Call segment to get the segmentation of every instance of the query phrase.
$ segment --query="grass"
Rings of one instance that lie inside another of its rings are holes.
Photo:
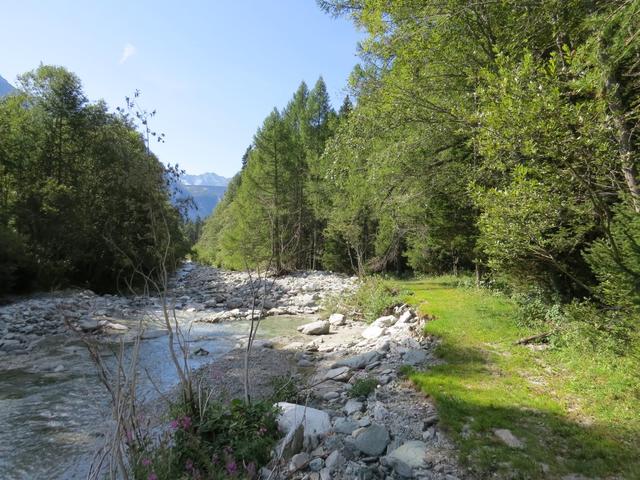
[[[457,280],[451,276],[428,279],[397,282],[398,287],[413,292],[405,299],[419,308],[420,313],[436,316],[425,329],[442,340],[436,352],[446,363],[421,371],[410,372],[409,376],[414,383],[435,400],[442,422],[460,449],[461,461],[479,478],[550,479],[579,473],[587,477],[640,479],[640,361],[635,358],[588,352],[583,349],[569,347],[539,351],[513,344],[518,339],[538,332],[515,325],[516,305],[506,298],[487,291],[457,287]],[[525,443],[522,449],[509,448],[492,433],[496,428],[506,428]]]

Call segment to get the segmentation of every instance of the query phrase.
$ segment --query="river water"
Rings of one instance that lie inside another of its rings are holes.
[[[23,364],[9,370],[0,370],[0,480],[46,480],[86,478],[92,457],[100,443],[105,426],[109,424],[110,412],[107,392],[101,383],[84,345],[77,339],[59,336],[50,338],[41,343],[36,354],[25,356]],[[158,396],[158,390],[166,392],[177,383],[177,375],[168,355],[167,336],[157,327],[149,331],[148,339],[143,340],[140,347],[141,399],[146,402]],[[190,323],[193,319],[182,317],[181,324],[190,326],[189,345],[192,352],[201,347],[211,353],[206,356],[190,356],[191,367],[196,368],[231,350],[248,331],[248,324],[244,322],[217,324]],[[294,332],[296,326],[309,320],[302,317],[271,317],[262,322],[260,336],[264,338]],[[114,362],[113,351],[117,350],[119,342],[115,341],[112,346],[106,345],[102,348],[106,362]],[[131,350],[131,344],[127,344],[126,349]]]

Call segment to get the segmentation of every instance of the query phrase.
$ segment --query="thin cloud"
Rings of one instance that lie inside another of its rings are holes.
[[[123,50],[119,63],[124,64],[128,59],[134,55],[135,55],[137,50],[135,46],[129,43],[128,43],[124,46]]]

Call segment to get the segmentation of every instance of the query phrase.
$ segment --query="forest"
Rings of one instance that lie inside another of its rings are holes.
[[[349,93],[338,113],[332,109],[322,77],[311,90],[303,82],[285,107],[269,114],[244,155],[242,171],[234,178],[223,201],[206,223],[195,249],[199,259],[223,267],[240,269],[267,264],[278,272],[312,268],[356,273],[427,274],[474,272],[478,280],[540,305],[572,305],[575,316],[596,318],[597,328],[626,339],[636,331],[640,300],[640,190],[637,171],[640,117],[640,2],[632,0],[600,1],[402,1],[335,0],[318,2],[329,15],[348,17],[368,35],[360,47],[360,61],[351,74]],[[536,315],[548,315],[542,306]]]
[[[127,290],[140,280],[141,276],[157,272],[161,262],[171,268],[189,250],[179,209],[170,202],[179,170],[175,167],[162,165],[152,152],[150,142],[163,137],[150,129],[152,113],[139,108],[137,92],[126,100],[126,105],[111,113],[104,102],[90,103],[85,95],[79,78],[62,67],[42,66],[21,76],[18,92],[0,99],[0,293],[79,286],[101,291]]]

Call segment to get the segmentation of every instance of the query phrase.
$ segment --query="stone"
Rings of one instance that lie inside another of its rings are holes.
[[[327,458],[325,462],[326,467],[331,471],[329,472],[334,472],[340,468],[344,464],[346,460],[339,450],[333,450]]]
[[[380,317],[374,321],[371,325],[383,328],[392,326],[393,325],[397,322],[397,318],[393,315],[390,315],[386,316]]]
[[[13,339],[4,339],[3,341],[2,339],[2,343],[0,346],[0,350],[2,350],[6,352],[10,352],[18,350],[22,348],[22,345],[19,340]]]
[[[365,416],[358,420],[358,426],[361,427],[367,427],[371,425],[371,420],[369,416]]]
[[[305,452],[301,452],[296,454],[292,456],[289,466],[289,471],[294,472],[306,467],[310,459],[309,454]]]
[[[326,379],[332,379],[338,381],[347,381],[350,377],[350,371],[349,367],[340,367],[327,371],[324,377]]]
[[[80,319],[77,324],[79,329],[85,332],[95,331],[98,327],[98,323],[93,319],[89,317],[85,317],[85,318]]]
[[[510,430],[506,429],[494,429],[493,431],[496,436],[504,443],[508,446],[515,449],[522,449],[524,446],[523,442],[514,435]]]
[[[355,356],[343,359],[336,362],[331,366],[334,367],[346,366],[353,369],[361,369],[377,361],[380,356],[376,351],[371,351]]]
[[[340,397],[340,395],[338,392],[334,391],[329,391],[331,392],[327,392],[321,396],[325,400],[332,400]]]
[[[65,367],[61,364],[54,368],[53,372],[58,373],[63,372],[65,369]]]
[[[350,419],[342,417],[340,417],[335,420],[334,427],[335,432],[349,435],[358,428],[358,423]]]
[[[407,365],[411,365],[415,366],[424,363],[427,359],[427,355],[425,351],[421,349],[411,349],[403,354],[403,363]]]
[[[414,478],[414,469],[418,468],[422,468],[426,466],[427,458],[427,444],[421,441],[413,440],[405,443],[401,446],[390,453],[385,459],[385,463],[392,467],[399,475],[408,478]]]
[[[362,429],[355,435],[355,445],[358,450],[367,455],[374,456],[380,455],[386,448],[390,440],[389,433],[383,426],[377,425],[373,425]]]
[[[400,324],[414,323],[415,322],[415,318],[413,312],[410,310],[406,310],[406,311],[402,313],[398,319],[397,323]]]
[[[314,459],[310,461],[308,466],[311,471],[316,472],[320,471],[324,466],[325,462],[322,458],[314,458]]]
[[[334,326],[340,326],[345,325],[346,321],[345,319],[345,315],[338,313],[333,313],[335,314],[330,315],[329,320],[330,324]]]
[[[363,403],[358,401],[354,399],[349,399],[343,408],[344,412],[349,416],[352,415],[357,412],[361,412],[362,411],[364,407]]]
[[[325,320],[321,320],[302,325],[296,329],[300,332],[307,335],[319,335],[328,334],[330,330],[330,322]]]
[[[280,402],[275,405],[282,410],[277,419],[279,428],[283,433],[288,433],[299,425],[302,425],[304,429],[304,436],[315,435],[325,435],[331,428],[331,424],[329,416],[326,412],[302,405],[298,405],[285,402]]]
[[[362,337],[369,340],[376,339],[380,337],[385,334],[386,330],[386,329],[378,326],[372,325],[365,329],[362,333]]]
[[[320,480],[332,480],[331,473],[329,469],[325,467],[320,472]]]
[[[377,401],[374,406],[373,411],[373,415],[375,420],[380,422],[384,420],[389,414],[388,410],[386,408],[382,402]]]

